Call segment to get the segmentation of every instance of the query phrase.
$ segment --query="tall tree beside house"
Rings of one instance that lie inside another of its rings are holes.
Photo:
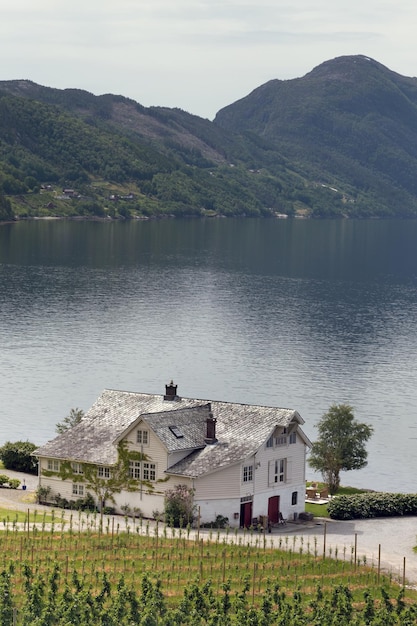
[[[340,472],[361,469],[367,465],[367,453],[365,445],[371,436],[373,431],[372,427],[368,425],[355,420],[352,407],[346,404],[334,405],[320,418],[318,425],[319,438],[312,446],[308,462],[311,467],[321,472],[324,480],[328,484],[330,494],[336,493],[340,484]]]
[[[58,434],[62,434],[67,430],[71,428],[80,422],[84,416],[84,410],[77,408],[72,408],[68,416],[65,417],[61,422],[57,423],[55,429]]]

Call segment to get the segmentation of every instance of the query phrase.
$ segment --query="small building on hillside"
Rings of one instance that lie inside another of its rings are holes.
[[[108,485],[117,513],[129,508],[151,518],[164,511],[165,493],[178,485],[186,485],[194,490],[194,502],[199,511],[201,523],[213,522],[219,514],[228,518],[231,526],[250,526],[254,518],[267,517],[271,525],[280,521],[280,513],[284,518],[295,519],[304,510],[306,453],[311,444],[301,428],[304,421],[296,410],[227,402],[183,398],[177,394],[177,387],[172,381],[161,395],[110,390],[104,391],[78,424],[36,450],[34,454],[39,458],[39,483],[52,503],[58,495],[71,501],[90,493],[98,500],[101,487]],[[109,497],[104,489],[103,500]]]

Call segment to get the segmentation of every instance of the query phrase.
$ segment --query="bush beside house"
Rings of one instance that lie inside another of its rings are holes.
[[[361,519],[381,517],[390,517],[408,515],[417,515],[417,494],[406,494],[370,492],[364,494],[344,495],[334,497],[328,504],[328,511],[331,518],[341,520]]]

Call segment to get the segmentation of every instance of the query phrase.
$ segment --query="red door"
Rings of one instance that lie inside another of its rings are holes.
[[[241,504],[240,519],[240,526],[243,527],[249,528],[251,526],[252,522],[252,502],[246,502]]]
[[[268,519],[271,524],[277,523],[279,521],[280,503],[280,496],[273,496],[268,499]]]

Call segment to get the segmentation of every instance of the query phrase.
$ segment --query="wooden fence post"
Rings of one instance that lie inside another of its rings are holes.
[[[380,579],[381,559],[381,544],[379,544],[378,547],[378,572],[377,579],[379,585]]]
[[[355,537],[354,552],[354,571],[356,571],[357,565],[357,533],[355,533]]]

